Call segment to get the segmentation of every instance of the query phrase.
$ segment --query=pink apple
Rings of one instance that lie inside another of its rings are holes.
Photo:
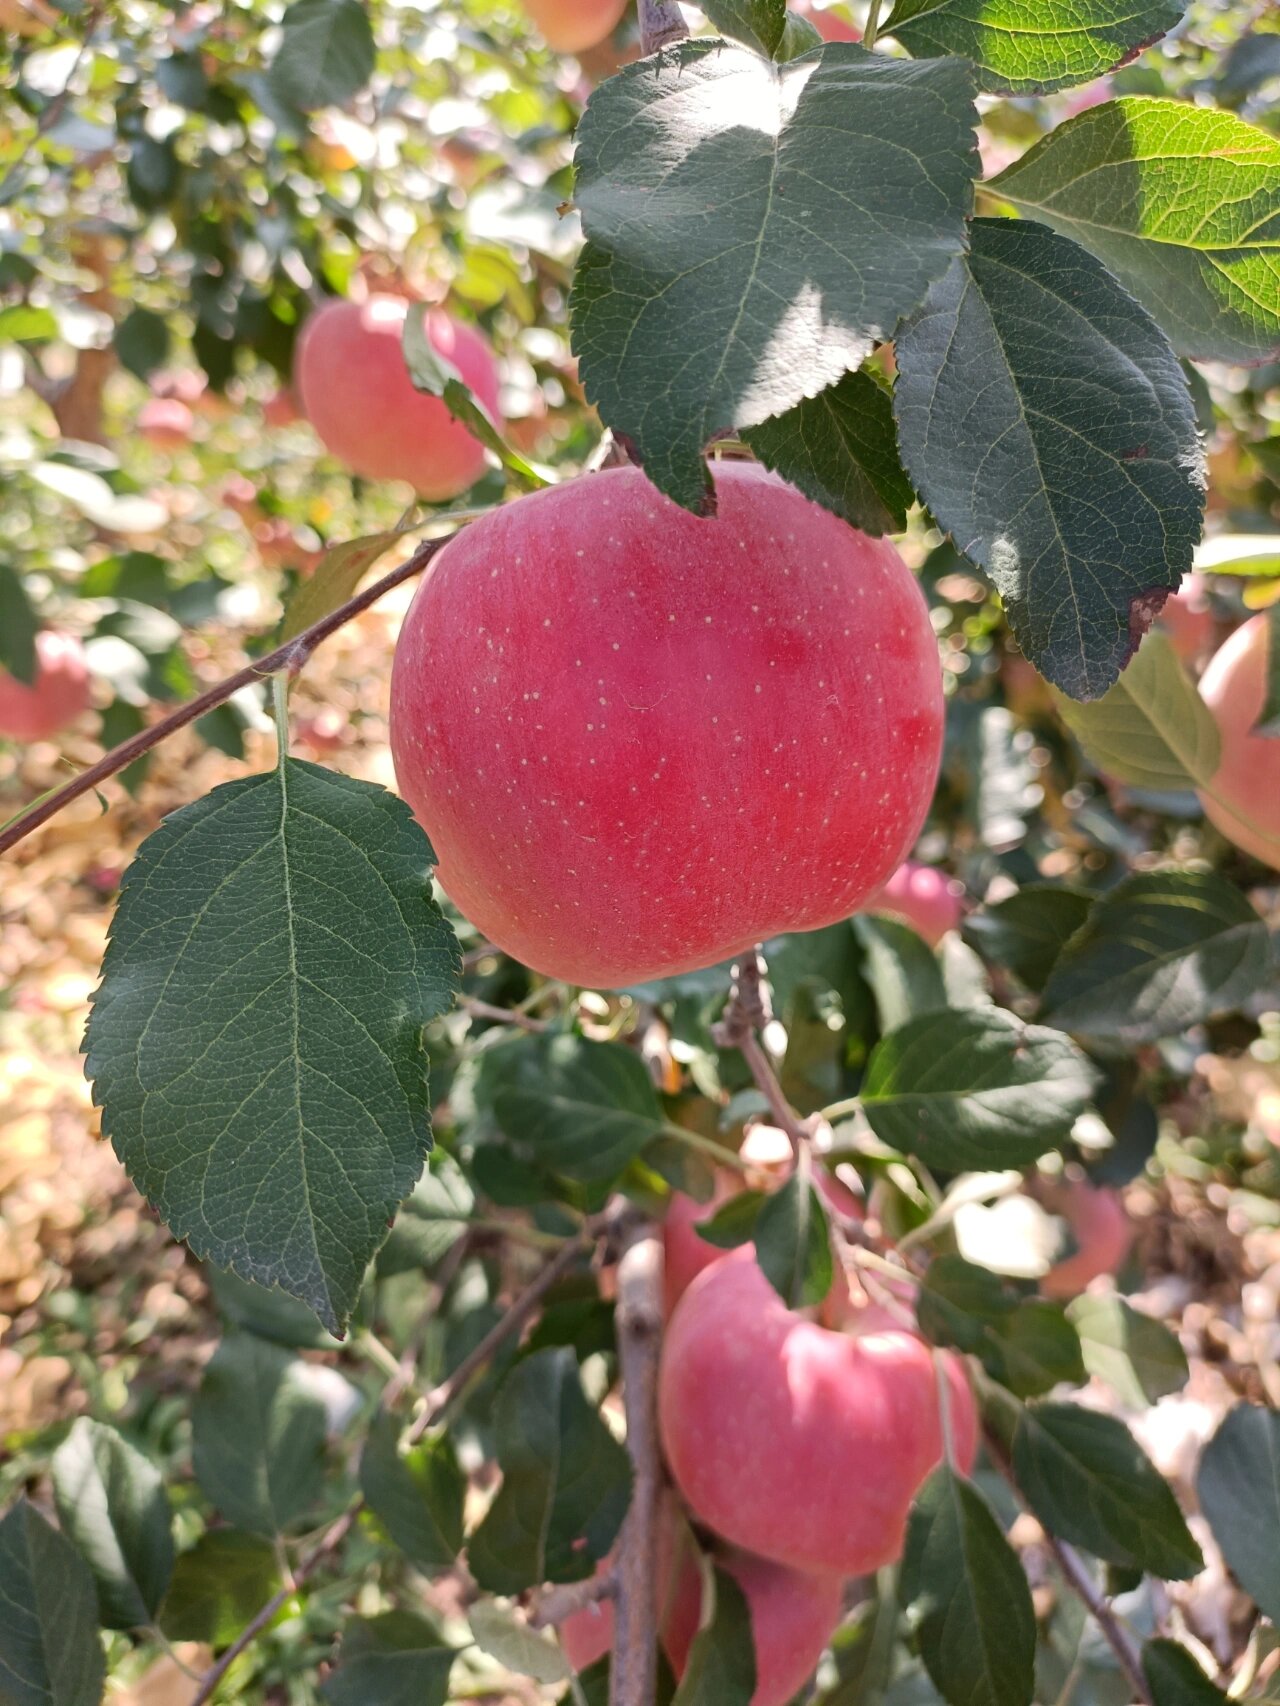
[[[1200,681],[1200,693],[1213,714],[1221,735],[1221,758],[1208,790],[1199,795],[1206,815],[1224,836],[1249,855],[1276,869],[1280,869],[1280,740],[1253,732],[1265,704],[1269,649],[1269,618],[1261,613],[1244,622],[1212,657]]]
[[[907,924],[929,944],[936,947],[945,934],[958,927],[961,916],[961,886],[938,869],[908,861],[897,870],[883,888],[864,908],[868,911],[888,914]]]
[[[595,46],[612,33],[626,10],[627,0],[524,0],[526,13],[549,48],[558,53],[575,53]]]
[[[1082,1292],[1095,1277],[1115,1274],[1124,1262],[1133,1241],[1133,1228],[1118,1191],[1108,1187],[1095,1187],[1085,1179],[1065,1178],[1042,1188],[1040,1195],[1044,1208],[1066,1220],[1076,1246],[1075,1251],[1053,1266],[1040,1282],[1040,1290],[1050,1298],[1070,1298]]]
[[[37,666],[34,681],[26,684],[0,668],[0,737],[24,743],[52,738],[77,720],[90,704],[89,673],[81,643],[70,635],[45,628],[35,636]]]

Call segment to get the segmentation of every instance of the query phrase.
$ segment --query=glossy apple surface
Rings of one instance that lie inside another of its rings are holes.
[[[525,12],[549,48],[558,53],[575,53],[592,47],[603,41],[616,27],[626,10],[627,0],[524,0]]]
[[[342,299],[331,300],[309,317],[300,338],[295,364],[295,378],[302,408],[327,450],[356,473],[371,480],[403,480],[432,502],[459,496],[479,478],[486,466],[485,452],[468,430],[451,416],[442,401],[414,389],[402,354],[402,337],[409,304],[399,296],[373,294],[363,303]],[[427,312],[427,333],[434,350],[455,368],[491,416],[497,419],[499,383],[494,357],[480,332],[439,310]]]
[[[1244,623],[1212,657],[1200,681],[1200,692],[1213,714],[1221,735],[1221,760],[1211,783],[1213,794],[1202,793],[1200,797],[1206,816],[1231,843],[1269,866],[1280,870],[1280,740],[1252,732],[1265,704],[1269,649],[1268,615],[1259,613]]]
[[[907,924],[929,944],[936,947],[945,934],[958,927],[962,915],[958,885],[945,873],[935,868],[908,861],[899,868],[880,892],[868,905],[867,910],[890,915]]]
[[[35,635],[36,669],[34,680],[26,684],[0,668],[0,737],[23,743],[52,738],[75,721],[90,704],[89,674],[82,646],[73,636],[46,629]]]
[[[719,515],[702,520],[668,502],[632,467],[593,474],[501,507],[468,528],[438,556],[414,599],[396,647],[391,694],[391,745],[401,791],[428,832],[448,894],[488,939],[538,971],[574,984],[611,988],[714,963],[768,936],[844,919],[885,882],[914,842],[936,783],[942,736],[941,671],[922,593],[892,545],[859,534],[756,465],[724,462],[715,470]]]
[[[1097,1187],[1083,1179],[1060,1180],[1043,1193],[1043,1206],[1066,1221],[1077,1249],[1052,1267],[1039,1283],[1042,1293],[1052,1298],[1070,1298],[1082,1292],[1094,1278],[1117,1272],[1127,1257],[1135,1233],[1119,1193],[1110,1187]]]

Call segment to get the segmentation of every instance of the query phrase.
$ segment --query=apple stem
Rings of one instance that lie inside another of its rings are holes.
[[[657,1677],[655,1556],[661,1476],[657,1416],[658,1371],[661,1344],[664,1252],[660,1230],[648,1221],[628,1233],[617,1270],[617,1335],[627,1429],[627,1445],[634,1472],[633,1498],[619,1541],[616,1592],[615,1639],[610,1688],[610,1706],[653,1706]]]
[[[796,1163],[809,1144],[811,1132],[787,1100],[775,1070],[757,1035],[768,1024],[770,1016],[762,981],[763,967],[758,948],[753,948],[742,954],[733,967],[730,997],[721,1020],[713,1029],[714,1038],[721,1046],[735,1047],[742,1053],[757,1087],[764,1096],[777,1125],[788,1137]]]
[[[689,35],[688,28],[676,0],[638,0],[638,12],[642,55],[647,56]]]

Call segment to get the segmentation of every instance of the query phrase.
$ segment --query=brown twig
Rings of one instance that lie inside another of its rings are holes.
[[[638,0],[638,12],[642,55],[647,56],[687,36],[689,31],[678,4],[673,0]]]
[[[520,1329],[550,1287],[616,1223],[613,1214],[607,1213],[590,1219],[579,1236],[568,1241],[513,1301],[505,1313],[479,1344],[462,1360],[447,1379],[432,1390],[408,1434],[409,1443],[416,1443],[439,1421],[506,1340]],[[237,1658],[268,1625],[296,1591],[343,1542],[364,1508],[364,1498],[358,1498],[333,1522],[315,1546],[294,1568],[291,1581],[266,1602],[209,1670],[205,1672],[189,1706],[205,1706]]]
[[[551,1028],[549,1021],[538,1020],[519,1010],[504,1008],[461,993],[456,999],[458,1006],[473,1017],[487,1019],[494,1022],[516,1027],[532,1033],[545,1032]]]
[[[350,620],[376,602],[383,594],[420,573],[452,535],[425,540],[405,562],[268,654],[207,689],[204,693],[106,753],[102,758],[0,830],[0,853],[6,852],[75,799],[91,791],[171,735],[231,698],[236,692],[284,669],[296,674],[317,646]]]
[[[763,969],[758,949],[752,948],[743,954],[733,968],[730,998],[722,1018],[714,1030],[715,1039],[721,1046],[736,1047],[742,1054],[758,1088],[764,1096],[776,1123],[789,1139],[795,1156],[800,1157],[812,1134],[789,1103],[773,1066],[757,1035],[770,1020],[762,985]]]
[[[583,1581],[552,1587],[539,1594],[529,1616],[530,1625],[536,1629],[557,1626],[580,1611],[616,1595],[618,1582],[616,1570],[611,1569],[595,1574]]]
[[[662,1323],[663,1244],[658,1228],[647,1222],[629,1233],[618,1267],[617,1334],[627,1428],[627,1443],[634,1474],[633,1496],[618,1547],[614,1653],[611,1673],[610,1706],[652,1706],[656,1684],[656,1630],[657,1620],[655,1566],[657,1517],[661,1478],[658,1437],[657,1392]]]

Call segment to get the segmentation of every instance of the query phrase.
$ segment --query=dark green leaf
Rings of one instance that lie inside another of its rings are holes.
[[[1085,924],[1065,946],[1044,989],[1044,1016],[1057,1027],[1083,1035],[1135,1045],[1175,1035],[1218,1014],[1232,1010],[1263,986],[1272,961],[1267,926],[1247,898],[1226,879],[1211,872],[1165,871],[1129,875],[1095,903]]]
[[[1280,1551],[1274,1541],[1280,1530],[1280,1413],[1241,1403],[1229,1412],[1202,1454],[1196,1485],[1198,1501],[1231,1571],[1268,1619],[1280,1623]]]
[[[1083,705],[1062,696],[1055,696],[1059,711],[1099,771],[1129,785],[1152,790],[1179,790],[1209,783],[1220,760],[1220,738],[1216,722],[1179,661],[1166,634],[1156,629],[1149,632],[1119,680],[1099,700]]]
[[[51,1477],[62,1530],[88,1562],[96,1579],[100,1619],[107,1628],[130,1629],[151,1621],[169,1584],[174,1557],[169,1506],[159,1469],[109,1426],[81,1417],[51,1460]]]
[[[531,490],[546,486],[549,480],[507,443],[494,422],[454,367],[434,347],[427,334],[425,306],[413,305],[407,314],[403,337],[403,350],[410,378],[416,389],[443,401],[452,416],[466,427],[473,437],[491,451],[524,488]]]
[[[1082,890],[1049,884],[1033,883],[967,917],[963,925],[964,938],[990,961],[1011,970],[1030,990],[1041,991],[1065,942],[1084,924],[1094,897]]]
[[[0,1700],[7,1706],[99,1706],[105,1677],[103,1654],[98,1640],[94,1583],[90,1569],[71,1544],[52,1528],[25,1498],[20,1498],[0,1523]]]
[[[466,1232],[475,1207],[474,1193],[462,1169],[446,1154],[436,1151],[411,1196],[407,1199],[377,1260],[380,1277],[415,1269],[431,1271]]]
[[[272,92],[287,104],[305,111],[324,106],[343,104],[367,85],[375,65],[375,45],[369,18],[360,0],[294,0],[282,18],[282,39],[268,76]]]
[[[116,353],[121,365],[145,383],[155,371],[163,366],[170,353],[170,335],[167,321],[162,316],[142,308],[133,308],[118,327],[114,339]]]
[[[380,788],[292,759],[279,771],[228,783],[173,815],[144,843],[125,880],[86,1037],[87,1069],[114,1145],[138,1188],[199,1255],[309,1303],[326,1325],[340,1332],[397,1206],[413,1185],[430,1144],[428,1088],[421,1027],[449,1007],[460,967],[457,940],[429,897],[430,848],[404,803]]]
[[[324,1405],[307,1378],[308,1365],[276,1344],[236,1331],[222,1341],[207,1367],[192,1406],[193,1466],[201,1489],[220,1512],[235,1526],[260,1535],[282,1535],[308,1510],[320,1492],[323,1481],[326,1416]]]
[[[173,1641],[201,1641],[217,1648],[229,1644],[278,1589],[278,1564],[273,1546],[267,1541],[229,1528],[206,1532],[195,1546],[178,1557],[159,1621],[164,1634]]]
[[[750,1706],[757,1684],[755,1645],[750,1609],[743,1590],[725,1570],[714,1570],[714,1605],[711,1623],[697,1634],[690,1648],[685,1670],[671,1706]]]
[[[917,1497],[908,1524],[900,1590],[928,1673],[949,1706],[1028,1706],[1033,1696],[1036,1625],[1030,1590],[1021,1565],[986,1502],[974,1487],[945,1466],[934,1471]]]
[[[898,455],[891,397],[868,373],[850,373],[812,398],[803,399],[788,412],[746,429],[742,436],[763,462],[811,499],[872,536],[902,531],[915,495]]]
[[[399,1449],[400,1427],[393,1416],[381,1411],[369,1432],[360,1463],[360,1487],[369,1507],[395,1543],[421,1571],[438,1574],[453,1567],[463,1543],[463,1509],[466,1487],[451,1441],[443,1436],[425,1440],[402,1453]]]
[[[911,1020],[881,1040],[870,1058],[861,1094],[864,1113],[879,1139],[895,1148],[918,1157],[928,1166],[955,1171],[1025,1166],[1064,1140],[1090,1099],[1097,1075],[1081,1051],[1062,1032],[1025,1024],[1003,1009],[970,1009],[933,1013]]]
[[[702,507],[710,484],[701,451],[717,431],[754,427],[834,384],[887,336],[961,250],[975,164],[971,72],[956,58],[913,65],[870,54],[851,44],[829,44],[782,66],[717,40],[696,40],[627,66],[594,92],[576,133],[576,198],[587,239],[573,288],[572,321],[585,389],[606,423],[630,443],[658,487],[687,508]]]
[[[299,581],[288,601],[282,622],[280,636],[282,642],[295,636],[343,604],[353,595],[367,571],[410,529],[402,527],[339,544],[325,553],[313,574]]]
[[[449,1693],[449,1675],[457,1655],[454,1650],[442,1644],[431,1625],[410,1613],[395,1611],[370,1619],[354,1619],[347,1625],[340,1650],[338,1667],[320,1688],[321,1696],[332,1706],[445,1706]]]
[[[1018,1486],[1034,1514],[1050,1532],[1117,1566],[1139,1568],[1166,1579],[1181,1580],[1196,1574],[1204,1564],[1171,1490],[1121,1420],[1067,1403],[1040,1403],[1023,1408],[1014,1432],[1011,1457]]]
[[[320,1326],[313,1311],[309,1307],[274,1288],[259,1286],[241,1279],[233,1273],[210,1270],[207,1276],[218,1309],[228,1323],[289,1348],[336,1349],[340,1342]]]
[[[156,80],[168,100],[191,111],[202,111],[209,99],[209,83],[198,52],[178,52],[156,62]]]
[[[1255,732],[1269,736],[1280,737],[1280,605],[1273,605],[1267,612],[1267,664],[1265,682],[1264,702],[1255,725]]]
[[[0,667],[20,681],[29,685],[34,681],[37,665],[35,638],[40,626],[19,574],[6,563],[0,562]]]
[[[1176,0],[1044,0],[1029,10],[1023,0],[992,0],[975,8],[971,0],[898,0],[882,29],[895,37],[915,58],[956,53],[976,64],[982,89],[1032,94],[1043,93],[1096,79],[1153,43],[1182,20],[1183,6]]]
[[[1280,354],[1280,311],[1276,251],[1280,228],[1280,140],[1232,115],[1187,101],[1130,97],[1095,107],[1062,124],[994,180],[995,193],[1089,247],[1159,321],[1182,355],[1256,364]]]
[[[863,973],[875,997],[881,1032],[891,1032],[912,1018],[950,1006],[941,969],[933,951],[913,929],[895,918],[868,913],[855,916],[850,922],[864,953]]]
[[[709,1219],[695,1223],[694,1229],[698,1236],[717,1248],[732,1249],[750,1241],[755,1235],[757,1219],[767,1199],[764,1192],[757,1190],[744,1190],[730,1197]]]
[[[176,192],[181,174],[181,168],[172,140],[168,138],[161,140],[143,134],[132,145],[127,168],[127,181],[130,195],[139,208],[147,212],[154,212],[164,207]]]
[[[784,37],[787,19],[786,0],[709,0],[703,11],[717,33],[743,43],[769,58],[775,57]]]
[[[494,1593],[516,1594],[537,1583],[585,1580],[616,1539],[631,1496],[631,1468],[626,1452],[585,1398],[577,1361],[571,1348],[541,1350],[517,1363],[504,1382],[495,1407],[496,1452],[504,1477],[498,1496],[469,1542],[468,1558],[472,1574],[481,1586]]]
[[[1105,1382],[1128,1406],[1139,1409],[1181,1389],[1188,1377],[1188,1362],[1177,1335],[1159,1321],[1136,1310],[1122,1298],[1111,1294],[1085,1294],[1070,1301],[1065,1312],[1079,1335],[1085,1367],[1092,1376]]]
[[[650,1140],[661,1135],[665,1124],[652,1082],[640,1055],[624,1046],[563,1035],[544,1041],[537,1052],[539,1070],[496,1092],[493,1108],[501,1129],[510,1140],[529,1146],[538,1161],[559,1175],[589,1183],[615,1178]]]
[[[825,1208],[815,1188],[798,1168],[777,1191],[768,1196],[760,1209],[755,1226],[756,1254],[760,1267],[776,1291],[792,1309],[819,1305],[830,1292],[834,1276],[834,1266]]]
[[[1227,1706],[1228,1697],[1206,1674],[1201,1666],[1186,1648],[1169,1639],[1154,1639],[1145,1643],[1142,1652],[1142,1666],[1155,1706]]]
[[[921,496],[961,551],[989,571],[1022,651],[1045,677],[1077,700],[1095,700],[1116,680],[1166,596],[1189,570],[1201,528],[1204,493],[1203,455],[1186,378],[1160,327],[1079,244],[1031,220],[974,220],[970,255],[956,260],[897,338],[898,377],[894,397],[903,459]]]
[[[1082,1384],[1086,1374],[1077,1333],[1057,1304],[1024,1296],[1020,1288],[958,1256],[944,1255],[931,1262],[918,1299],[918,1324],[923,1335],[934,1345],[955,1348],[978,1357],[992,1378],[1019,1396],[1036,1396],[1063,1382]]]

